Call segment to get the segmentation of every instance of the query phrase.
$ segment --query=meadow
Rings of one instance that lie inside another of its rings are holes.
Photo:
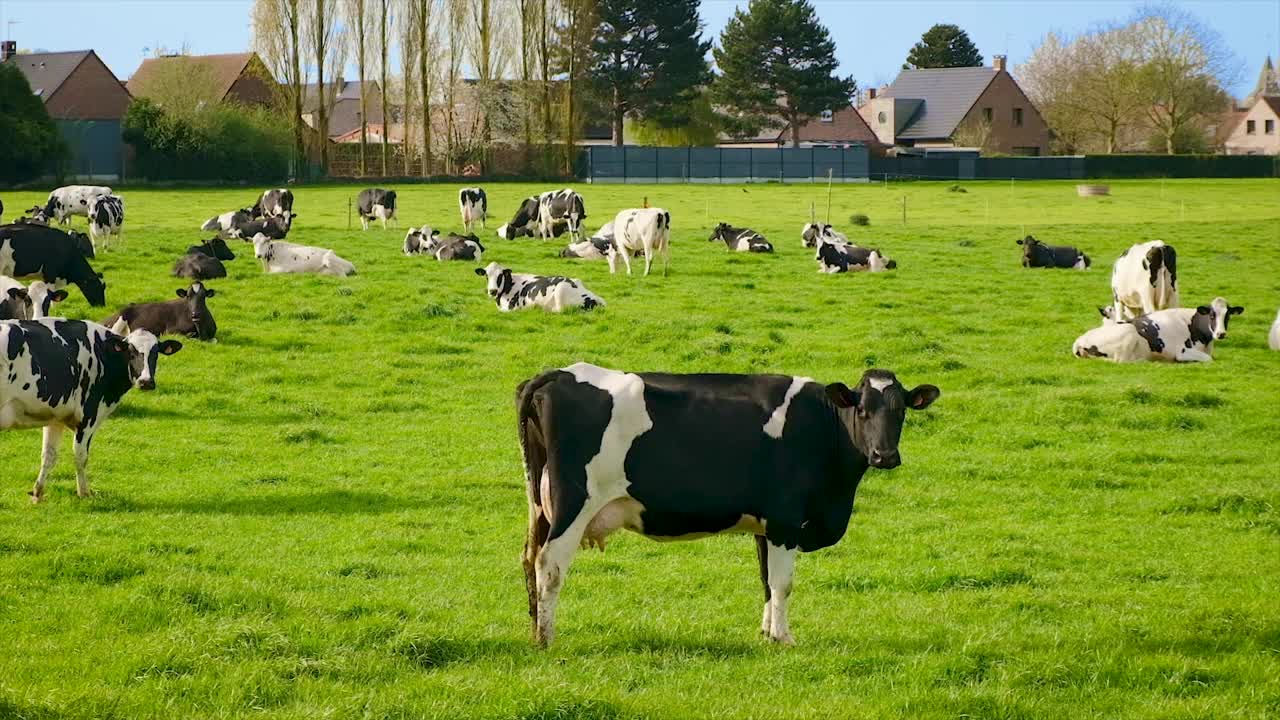
[[[900,267],[885,274],[820,275],[798,236],[812,202],[826,215],[825,186],[580,186],[592,230],[645,198],[673,214],[673,258],[669,276],[609,276],[605,263],[558,259],[562,244],[492,237],[534,185],[490,184],[486,262],[580,278],[609,304],[596,312],[499,314],[470,265],[400,255],[407,225],[459,229],[455,185],[400,186],[401,229],[361,231],[347,209],[359,186],[296,187],[298,220],[289,241],[334,248],[359,268],[354,278],[264,275],[244,243],[211,302],[220,338],[161,360],[155,393],[133,392],[96,438],[89,468],[96,498],[77,499],[69,443],[40,506],[27,498],[39,464],[40,431],[0,432],[0,719],[57,720],[76,718],[1259,718],[1280,716],[1280,356],[1265,345],[1280,299],[1280,181],[1113,181],[1111,198],[1077,198],[1072,183],[977,182],[852,185],[835,187],[830,217],[857,242],[882,248]],[[848,533],[839,546],[799,558],[790,616],[798,647],[775,647],[758,637],[762,598],[751,539],[739,536],[664,545],[625,533],[576,559],[561,599],[557,644],[545,652],[532,647],[519,557],[527,514],[512,397],[519,381],[580,360],[634,371],[777,372],[854,383],[868,366],[894,369],[905,384],[936,383],[944,394],[930,410],[907,418],[901,468],[865,476]],[[1177,247],[1183,303],[1199,304],[1221,295],[1246,308],[1208,365],[1116,364],[1072,358],[1069,347],[1109,300],[1109,264],[1131,243],[1160,238]],[[127,206],[126,239],[93,263],[107,279],[108,308],[90,308],[75,288],[62,314],[100,320],[127,302],[170,299],[183,283],[168,273],[208,216],[251,204],[261,188],[178,190],[119,188]],[[1095,264],[1089,272],[1023,270],[1015,240],[1026,234],[1087,250]],[[774,256],[734,255],[705,239],[718,220],[755,228],[776,244]],[[2,192],[7,214],[43,199],[43,193]],[[869,215],[869,228],[849,225],[853,212]]]

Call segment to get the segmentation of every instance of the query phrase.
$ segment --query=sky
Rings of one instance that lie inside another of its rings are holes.
[[[1075,34],[1101,22],[1124,19],[1133,13],[1138,3],[1121,0],[813,0],[818,13],[835,40],[842,74],[853,76],[863,88],[891,82],[912,44],[935,22],[955,23],[966,30],[989,63],[993,54],[1007,54],[1013,73],[1049,30]],[[159,47],[175,49],[187,46],[195,54],[243,52],[250,43],[249,15],[253,0],[0,0],[0,35],[17,40],[21,48],[51,50],[94,49],[120,79],[127,80],[141,61]],[[1240,97],[1251,91],[1264,57],[1280,55],[1280,0],[1176,0],[1172,3],[1195,14],[1218,32],[1236,56],[1239,72],[1228,90]],[[716,38],[737,7],[746,7],[746,0],[702,0],[701,11],[708,37]]]

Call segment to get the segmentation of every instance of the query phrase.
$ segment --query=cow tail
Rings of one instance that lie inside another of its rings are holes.
[[[525,474],[528,505],[528,522],[526,538],[522,555],[522,562],[526,578],[529,617],[534,621],[536,631],[538,616],[537,612],[539,591],[537,586],[536,565],[539,552],[546,543],[550,534],[551,508],[542,508],[540,486],[542,473],[547,461],[548,451],[543,429],[540,404],[537,400],[539,390],[557,377],[554,373],[546,373],[522,383],[516,389],[516,401],[518,420],[518,431]]]
[[[1173,290],[1177,289],[1176,251],[1172,246],[1164,245],[1161,249],[1163,263],[1169,274],[1170,284]]]

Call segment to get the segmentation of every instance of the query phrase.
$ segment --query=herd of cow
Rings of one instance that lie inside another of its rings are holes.
[[[858,484],[868,468],[892,469],[901,463],[898,445],[907,410],[925,410],[942,394],[933,384],[906,388],[890,370],[866,370],[855,387],[792,376],[628,373],[581,363],[521,382],[515,398],[529,512],[523,560],[534,639],[544,646],[553,640],[559,593],[577,548],[603,545],[620,528],[665,541],[729,533],[754,535],[764,598],[761,632],[773,641],[791,644],[787,610],[796,555],[838,543],[847,529]],[[253,207],[224,213],[201,225],[219,236],[189,249],[174,265],[173,275],[191,280],[174,301],[128,305],[101,323],[50,317],[52,304],[67,299],[66,284],[75,284],[95,308],[105,305],[105,283],[87,262],[124,225],[123,201],[108,188],[73,186],[51,192],[48,203],[13,224],[0,225],[0,430],[43,427],[42,464],[30,497],[39,503],[65,429],[74,431],[78,495],[90,494],[86,470],[92,437],[130,389],[154,390],[158,357],[183,349],[169,334],[214,342],[217,328],[206,301],[217,293],[203,282],[227,276],[223,262],[235,259],[226,240],[252,242],[256,257],[268,273],[355,274],[355,267],[331,250],[285,242],[296,218],[291,190],[266,190]],[[1229,318],[1244,311],[1220,298],[1198,308],[1180,308],[1175,251],[1162,241],[1134,245],[1116,261],[1111,278],[1113,303],[1101,310],[1104,324],[1077,339],[1074,354],[1123,362],[1143,360],[1210,361],[1214,341],[1225,339]],[[501,239],[571,237],[561,257],[608,260],[611,273],[642,254],[647,276],[656,257],[669,265],[671,216],[661,208],[624,209],[589,238],[582,237],[585,203],[578,193],[566,188],[528,198],[496,233]],[[537,306],[549,311],[602,306],[605,302],[574,278],[516,273],[493,262],[474,271],[487,279],[488,293],[502,312]],[[429,226],[408,229],[402,253],[479,263],[486,250],[474,230],[487,225],[487,196],[482,188],[463,188],[458,199],[465,234],[444,235]],[[801,229],[802,246],[814,249],[820,273],[893,270],[898,264],[876,248],[860,247],[828,224],[808,223]],[[1077,248],[1047,246],[1029,236],[1020,241],[1024,267],[1088,269],[1092,260]],[[361,227],[397,220],[396,191],[369,188],[356,198]],[[757,231],[719,223],[708,237],[735,252],[773,253],[774,246]],[[65,225],[73,214],[89,218],[90,235],[49,227],[51,220]],[[1278,316],[1269,343],[1280,351],[1280,320]],[[13,279],[36,278],[28,287]]]

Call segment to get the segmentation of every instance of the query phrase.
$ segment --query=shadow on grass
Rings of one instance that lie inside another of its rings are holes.
[[[405,660],[422,670],[437,670],[454,664],[469,663],[499,657],[513,657],[531,654],[532,646],[528,643],[505,639],[466,639],[439,637],[408,636],[399,638],[390,647],[392,654]]]
[[[199,514],[219,514],[253,516],[298,515],[363,515],[393,513],[427,508],[429,503],[424,500],[397,497],[377,493],[339,490],[305,494],[260,495],[249,497],[233,497],[211,496],[170,500],[119,501],[109,508],[94,508],[101,511],[134,512],[175,512]]]
[[[67,716],[57,711],[43,706],[23,706],[6,699],[0,698],[0,718],[19,718],[23,720],[58,720]]]
[[[620,638],[603,646],[608,652],[637,653],[685,657],[699,657],[717,659],[725,659],[757,655],[762,651],[768,649],[769,645],[762,639],[758,642],[744,642],[722,641],[675,636],[642,635]]]

